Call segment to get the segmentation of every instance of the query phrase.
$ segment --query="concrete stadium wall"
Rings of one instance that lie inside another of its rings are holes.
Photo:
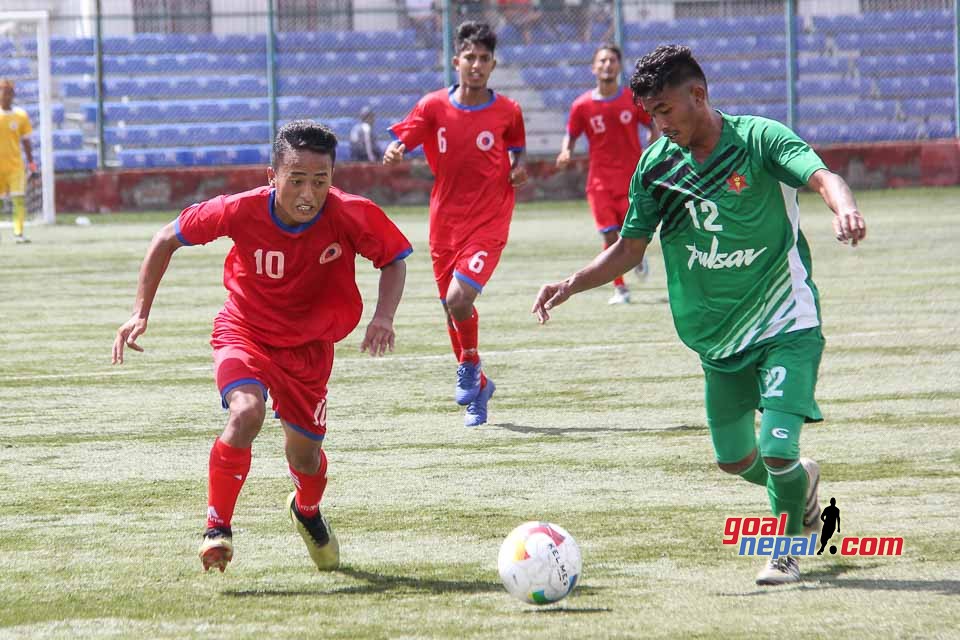
[[[57,212],[104,213],[153,210],[177,210],[220,194],[239,192],[266,184],[265,166],[224,166],[224,167],[111,171],[57,175],[56,183]],[[817,149],[829,168],[845,177],[854,189],[895,188],[909,186],[940,186],[960,184],[960,139],[916,143],[824,146]],[[339,188],[368,197],[382,205],[401,204],[426,204],[433,181],[429,168],[421,161],[389,167],[379,165],[344,163],[337,165],[334,182]],[[517,195],[520,201],[583,199],[587,163],[582,155],[570,170],[560,172],[554,167],[552,159],[532,160],[529,165],[531,180]]]

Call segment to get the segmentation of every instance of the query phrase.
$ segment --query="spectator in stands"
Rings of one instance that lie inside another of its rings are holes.
[[[350,135],[351,159],[355,161],[380,163],[382,152],[375,139],[373,131],[373,124],[376,116],[370,107],[365,106],[360,110],[359,121],[351,130]]]
[[[433,45],[440,31],[441,19],[434,0],[405,0],[406,15],[409,24],[416,32],[418,43],[422,46],[427,47]]]
[[[613,40],[614,26],[612,4],[609,0],[583,0],[584,5],[583,9],[583,13],[585,17],[582,22],[584,27],[583,38],[583,42],[590,42],[598,40],[604,42]],[[602,25],[606,28],[603,33],[598,34],[594,37],[593,31],[595,23]]]
[[[12,202],[14,235],[17,244],[30,243],[24,234],[24,228],[26,209],[24,198],[25,186],[25,175],[23,158],[25,155],[30,173],[36,173],[37,167],[33,160],[32,145],[29,137],[32,132],[31,122],[25,110],[13,107],[15,88],[13,81],[3,78],[0,82],[0,195],[10,198]]]
[[[505,24],[509,24],[518,29],[522,36],[524,44],[532,44],[533,40],[533,26],[540,20],[541,16],[540,12],[533,7],[531,0],[496,0],[503,17]]]

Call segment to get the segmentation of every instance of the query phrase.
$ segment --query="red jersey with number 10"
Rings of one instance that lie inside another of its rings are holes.
[[[486,104],[465,107],[454,100],[455,86],[430,93],[423,97],[404,120],[390,127],[391,133],[404,144],[408,152],[423,144],[425,156],[435,178],[430,200],[430,243],[432,247],[459,247],[478,235],[506,239],[513,210],[515,194],[511,184],[509,151],[522,151],[525,146],[525,131],[521,109],[516,102],[490,91],[491,98]]]
[[[585,133],[589,144],[589,169],[586,188],[587,192],[608,191],[614,194],[627,194],[642,151],[638,130],[638,123],[650,127],[652,120],[641,106],[634,103],[632,93],[621,87],[616,95],[609,98],[601,98],[592,90],[580,95],[572,104],[567,127],[568,136],[573,140]]]
[[[175,222],[177,237],[185,245],[204,244],[227,235],[235,242],[225,259],[223,283],[229,294],[219,317],[239,324],[265,344],[276,347],[292,347],[315,341],[336,342],[345,337],[360,322],[362,302],[355,278],[355,255],[360,254],[381,268],[410,254],[412,250],[410,243],[380,208],[370,200],[331,188],[321,212],[310,222],[294,226],[283,223],[275,213],[275,189],[262,187],[244,193],[218,197],[186,208]]]

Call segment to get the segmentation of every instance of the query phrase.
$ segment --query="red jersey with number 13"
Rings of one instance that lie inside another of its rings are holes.
[[[581,95],[572,104],[567,127],[568,134],[572,140],[585,133],[589,144],[589,169],[586,188],[588,192],[607,191],[617,194],[627,194],[642,151],[638,130],[638,123],[651,127],[651,118],[642,107],[634,103],[632,93],[621,87],[615,95],[609,98],[600,98],[593,89]]]
[[[404,144],[408,152],[423,144],[425,156],[435,178],[430,200],[430,243],[432,247],[459,247],[472,238],[482,236],[506,239],[513,210],[515,195],[511,184],[509,151],[522,151],[525,146],[525,131],[521,109],[517,103],[492,91],[488,102],[477,106],[464,106],[454,100],[455,86],[430,93],[423,97],[404,120],[390,127],[391,133]]]

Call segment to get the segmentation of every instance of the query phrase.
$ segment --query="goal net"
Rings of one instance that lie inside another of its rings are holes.
[[[28,223],[55,223],[53,136],[55,119],[52,105],[49,20],[47,11],[16,11],[12,12],[0,12],[0,78],[10,80],[14,85],[13,109],[22,108],[29,116],[33,131],[30,137],[33,158],[38,172],[30,173],[21,144],[20,152],[25,173],[24,191]],[[0,193],[4,215],[1,219],[8,225],[11,219],[12,200],[8,191]],[[7,166],[10,161],[6,160],[2,166]]]

